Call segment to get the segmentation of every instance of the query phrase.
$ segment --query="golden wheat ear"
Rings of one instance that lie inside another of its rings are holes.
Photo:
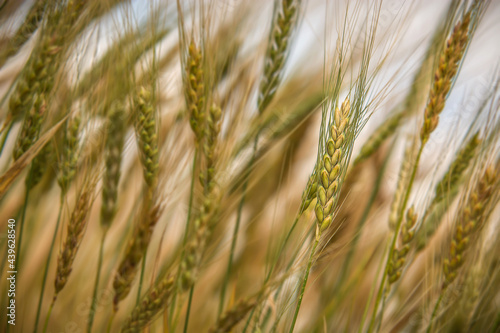
[[[323,157],[322,166],[319,171],[317,195],[317,203],[315,209],[317,224],[317,237],[330,226],[333,216],[333,210],[338,199],[339,183],[340,177],[342,173],[341,168],[341,163],[344,158],[343,154],[346,150],[345,147],[346,133],[349,129],[350,113],[350,104],[348,98],[343,102],[341,107],[335,110],[334,121],[330,128],[326,144],[326,152]]]
[[[124,322],[121,329],[121,333],[132,333],[139,332],[149,324],[158,314],[161,311],[168,305],[168,300],[172,293],[174,288],[174,283],[175,281],[173,277],[166,277],[159,282],[144,295],[138,305],[133,310],[131,314]]]
[[[58,263],[56,271],[56,275],[54,284],[55,288],[54,301],[65,286],[72,270],[73,263],[84,235],[87,226],[89,213],[94,199],[95,181],[88,180],[86,184],[82,187],[81,191],[68,223],[66,236],[58,258]]]

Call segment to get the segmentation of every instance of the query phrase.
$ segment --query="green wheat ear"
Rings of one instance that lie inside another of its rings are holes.
[[[121,103],[115,103],[110,110],[107,121],[107,129],[104,155],[105,167],[105,171],[103,179],[102,194],[101,219],[101,224],[108,228],[115,216],[118,196],[118,187],[120,179],[120,170],[126,130],[125,111]]]
[[[136,120],[135,125],[141,157],[141,161],[143,165],[144,179],[149,189],[154,189],[158,180],[159,161],[158,142],[158,129],[152,92],[142,86],[134,99],[134,104],[136,115]]]
[[[81,119],[80,115],[76,114],[66,121],[66,129],[64,135],[62,147],[62,155],[60,161],[58,180],[58,182],[63,194],[66,193],[76,174],[76,169],[78,164],[79,152],[78,148],[79,144],[78,138],[80,129]]]
[[[18,160],[38,139],[46,111],[47,107],[45,97],[44,95],[37,95],[29,113],[26,114],[20,133],[17,139],[13,153],[14,161]]]
[[[264,71],[259,88],[258,102],[257,103],[259,112],[262,113],[267,107],[276,93],[277,88],[281,80],[282,72],[288,49],[291,34],[296,22],[298,14],[298,9],[299,1],[295,0],[282,0],[280,8],[277,14],[266,53],[264,64]]]
[[[204,133],[205,105],[205,91],[204,80],[203,59],[201,51],[192,40],[188,48],[188,56],[186,62],[186,74],[185,93],[186,103],[189,115],[189,122],[196,139],[195,143],[199,144],[203,139]]]

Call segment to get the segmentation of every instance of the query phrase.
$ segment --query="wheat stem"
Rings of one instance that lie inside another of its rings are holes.
[[[224,308],[225,296],[226,291],[230,276],[232,268],[232,264],[236,247],[240,224],[241,224],[242,213],[246,197],[247,189],[249,181],[249,172],[246,177],[242,190],[242,196],[238,206],[236,222],[233,231],[230,250],[224,281],[221,288],[221,293],[219,302],[218,317],[220,316]],[[260,133],[258,133],[255,139],[253,149],[250,165],[253,165],[255,162],[257,147],[258,139]]]
[[[389,251],[385,265],[384,271],[381,282],[380,282],[374,307],[373,311],[372,316],[368,330],[369,333],[373,331],[377,314],[378,308],[382,299],[384,289],[387,275],[388,275],[389,267],[390,260],[392,259],[399,233],[403,217],[402,213],[399,217],[394,229],[394,234],[390,246]],[[424,144],[422,144],[418,152],[414,163],[409,181],[407,190],[405,191],[405,195],[401,205],[401,209],[405,209],[410,195],[411,189],[413,185],[416,173],[421,156],[423,150]]]
[[[2,130],[2,132],[4,131],[1,142],[0,143],[0,155],[1,157],[6,142],[8,138],[8,136],[14,124],[13,122],[10,122],[5,129]]]
[[[433,310],[428,326],[426,330],[426,333],[430,333],[431,331],[433,322],[437,314],[437,313],[439,306],[440,305],[444,295],[445,294],[441,293],[433,309]]]
[[[47,331],[48,326],[50,319],[51,314],[54,306],[57,295],[56,297],[55,295],[51,303],[48,311],[46,317],[44,325],[43,333],[46,333]]]
[[[106,228],[103,233],[100,244],[98,258],[97,270],[95,279],[94,283],[94,287],[92,296],[92,300],[90,305],[89,314],[87,325],[87,333],[91,333],[96,310],[97,306],[97,295],[102,266],[104,246],[105,242],[106,236],[108,229]]]
[[[346,277],[357,246],[357,244],[361,236],[362,231],[365,224],[368,219],[370,212],[380,188],[385,171],[388,164],[389,158],[391,155],[392,149],[394,146],[394,142],[390,151],[386,156],[378,174],[369,198],[367,203],[363,211],[361,218],[356,227],[353,238],[352,242],[350,244],[349,249],[344,260],[336,285],[335,292],[343,284]]]
[[[19,226],[19,236],[18,238],[17,249],[15,267],[14,271],[17,271],[18,269],[21,256],[22,242],[23,233],[25,221],[26,212],[29,199],[30,188],[26,186],[26,190],[25,197],[23,206],[21,222]]]
[[[139,303],[142,290],[142,286],[144,279],[145,270],[146,264],[147,250],[146,250],[143,256],[141,264],[141,269],[139,279],[138,289],[136,299],[136,305]]]
[[[189,320],[193,297],[194,291],[194,283],[193,286],[191,286],[189,293],[188,302],[185,319],[184,327],[183,332],[186,333],[187,333],[188,329]]]
[[[310,255],[305,273],[302,282],[298,300],[293,317],[291,326],[289,332],[289,333],[293,333],[296,322],[304,294],[311,267],[312,267],[313,260],[316,249],[319,243],[319,238],[316,237],[312,247],[311,250]]]
[[[57,233],[59,228],[63,206],[62,199],[61,202],[56,223],[50,246],[45,265],[44,272],[42,280],[42,284],[38,303],[36,316],[35,323],[34,333],[36,333],[38,328],[38,323],[42,306],[45,287],[51,258],[52,258],[52,254],[57,236]]]

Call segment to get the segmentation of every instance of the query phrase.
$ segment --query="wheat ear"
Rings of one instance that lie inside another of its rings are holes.
[[[36,186],[41,180],[52,160],[53,154],[53,145],[49,141],[42,149],[40,152],[32,161],[29,173],[25,183],[27,189],[30,189]]]
[[[208,330],[209,333],[219,333],[230,332],[248,313],[251,310],[258,304],[256,298],[250,298],[241,300],[235,305],[224,313],[217,321],[215,325]]]
[[[205,128],[205,132],[203,144],[203,153],[205,160],[205,166],[203,172],[200,173],[200,181],[204,188],[205,194],[211,193],[215,185],[214,177],[215,169],[215,158],[217,139],[220,130],[221,108],[214,104],[210,108],[207,113]]]
[[[317,193],[317,199],[315,208],[316,222],[316,236],[311,249],[305,273],[302,282],[297,303],[289,332],[292,333],[295,327],[310,271],[313,263],[314,256],[322,234],[332,223],[333,213],[338,200],[339,191],[342,177],[345,171],[341,169],[344,159],[344,153],[348,151],[346,144],[346,137],[349,129],[350,113],[351,111],[349,99],[345,99],[340,108],[336,108],[334,113],[333,122],[330,126],[326,142],[326,151],[322,159],[316,163],[320,163],[318,170]]]
[[[457,72],[469,39],[469,26],[471,18],[471,13],[470,11],[465,14],[462,21],[456,24],[450,37],[447,41],[439,60],[438,67],[436,70],[432,89],[430,90],[429,100],[424,113],[424,122],[421,130],[420,137],[423,145],[427,142],[431,134],[437,126],[439,121],[439,116],[445,105],[445,101],[453,80]]]
[[[274,97],[281,79],[283,66],[285,62],[291,34],[298,16],[298,0],[281,0],[281,5],[276,16],[275,21],[268,45],[265,58],[264,67],[264,73],[260,82],[257,106],[260,113],[264,111]]]
[[[123,333],[132,333],[139,332],[151,322],[159,312],[165,308],[168,304],[168,300],[172,293],[174,288],[174,278],[170,277],[166,277],[158,283],[149,291],[145,294],[138,305],[134,309],[123,325],[121,331]]]
[[[55,75],[60,64],[61,52],[64,46],[65,38],[84,7],[85,2],[80,0],[75,3],[75,1],[69,1],[65,8],[59,9],[53,9],[47,19],[47,23],[44,27],[41,39],[33,51],[27,64],[23,70],[13,93],[10,97],[8,113],[4,123],[4,127],[8,125],[11,121],[15,121],[20,117],[22,117],[31,106],[36,104],[36,96],[42,94],[47,94],[51,91],[55,81]]]
[[[316,237],[319,237],[323,231],[327,229],[331,224],[334,207],[338,199],[338,192],[341,173],[341,164],[345,150],[344,143],[349,124],[350,104],[347,98],[342,104],[340,108],[336,108],[334,116],[334,123],[330,126],[328,139],[326,143],[326,152],[323,157],[321,167],[319,172],[317,192],[317,202],[315,208],[317,227]]]
[[[204,80],[203,59],[201,51],[192,40],[188,48],[188,56],[186,64],[186,69],[185,96],[187,107],[189,114],[189,121],[196,138],[195,142],[198,144],[202,141],[204,133],[205,107],[205,91]]]
[[[393,255],[389,263],[387,272],[389,285],[395,282],[401,277],[402,272],[408,253],[410,250],[410,244],[414,238],[415,230],[414,230],[417,220],[417,216],[415,212],[414,207],[407,210],[405,222],[401,225],[400,235],[401,247],[394,250]]]
[[[496,168],[490,165],[479,178],[474,185],[457,217],[448,255],[443,262],[443,266],[444,280],[441,287],[440,293],[433,310],[426,332],[431,332],[433,322],[446,291],[456,278],[464,262],[466,253],[470,249],[479,229],[483,227],[489,216],[490,209],[489,205],[492,200],[492,194],[498,184],[498,165]]]
[[[47,0],[36,0],[34,4],[31,7],[28,13],[20,27],[19,27],[10,41],[8,47],[1,53],[0,58],[0,69],[7,59],[12,56],[16,54],[20,49],[32,35],[38,27],[42,19],[44,11],[46,6]]]
[[[66,193],[76,174],[76,169],[78,162],[78,135],[80,128],[81,120],[80,115],[76,114],[66,121],[66,129],[64,135],[62,153],[59,169],[58,183],[62,191],[62,197]]]
[[[151,91],[143,87],[142,86],[134,99],[134,106],[137,112],[135,125],[139,148],[141,155],[141,160],[143,167],[144,179],[149,189],[151,190],[155,188],[158,181],[159,157],[158,146],[157,123],[153,101],[153,97]]]
[[[29,149],[38,139],[41,129],[43,121],[46,111],[46,103],[44,95],[37,95],[35,99],[34,103],[29,113],[26,114],[21,130],[17,139],[13,153],[14,162]]]
[[[215,190],[203,200],[200,212],[194,221],[195,233],[190,242],[186,245],[185,254],[180,265],[180,282],[181,290],[184,291],[188,290],[195,282],[197,278],[198,268],[200,262],[206,246],[206,241],[210,234],[210,230],[211,222],[215,216],[218,205],[219,199],[218,193]]]
[[[299,212],[299,215],[302,215],[304,211],[308,208],[313,200],[316,199],[318,190],[318,183],[317,178],[318,178],[316,170],[315,170],[311,176],[310,176],[306,185],[306,190],[303,192],[301,200],[301,204]]]
[[[100,217],[101,225],[108,228],[112,221],[116,212],[116,208],[118,195],[118,188],[120,177],[120,169],[126,129],[125,116],[123,106],[119,103],[115,103],[112,107],[108,116],[107,123],[107,129],[104,154],[105,166],[105,171],[103,179],[102,197],[102,201]]]
[[[153,197],[152,201],[147,195],[143,202],[141,212],[135,231],[128,244],[123,258],[115,275],[113,286],[115,294],[113,304],[115,313],[117,311],[119,302],[125,298],[129,293],[134,279],[136,275],[138,266],[145,253],[150,242],[153,230],[160,217],[163,210],[163,204]]]
[[[448,256],[443,263],[443,268],[445,279],[443,286],[444,289],[455,280],[460,267],[464,261],[466,252],[471,246],[472,239],[477,231],[483,226],[486,221],[488,205],[492,198],[492,194],[498,179],[498,171],[491,166],[489,166],[476,184],[469,196],[468,200],[464,206],[458,218],[453,235]]]
[[[404,197],[404,195],[408,185],[411,172],[414,151],[413,147],[408,147],[404,154],[403,161],[401,165],[398,177],[397,186],[394,195],[393,201],[391,205],[389,217],[389,226],[391,229],[395,229],[396,224],[400,217],[400,214],[403,214],[402,209],[402,204]]]
[[[68,223],[67,232],[63,246],[58,258],[58,263],[55,281],[55,291],[54,300],[66,284],[69,276],[72,270],[72,266],[84,234],[87,225],[89,212],[92,204],[95,185],[92,181],[85,184],[79,196]]]

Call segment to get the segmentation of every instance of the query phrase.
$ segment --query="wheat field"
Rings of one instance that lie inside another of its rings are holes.
[[[388,0],[0,0],[0,332],[368,332],[500,332],[500,21],[500,3],[495,0],[406,1]]]

